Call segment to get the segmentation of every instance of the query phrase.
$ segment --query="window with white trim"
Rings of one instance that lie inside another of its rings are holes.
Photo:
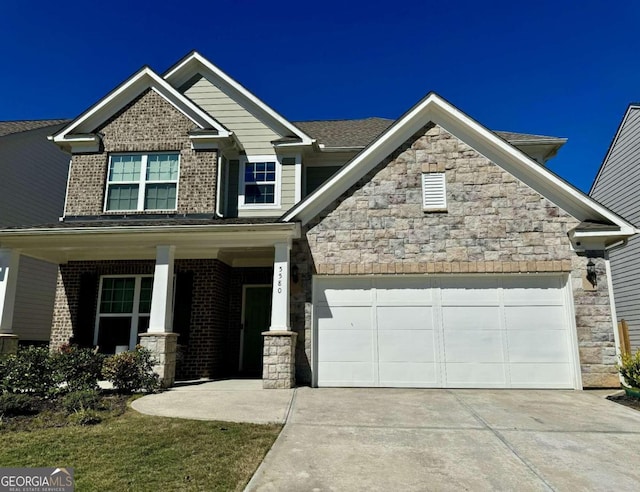
[[[436,172],[432,173],[423,173],[422,176],[423,210],[428,211],[441,211],[446,210],[446,186],[445,173],[441,172]]]
[[[109,162],[105,203],[105,211],[176,210],[179,171],[179,154],[174,151],[164,153],[134,154],[111,154]]]
[[[138,275],[136,276],[103,276],[100,280],[99,294],[95,328],[94,343],[105,353],[113,353],[119,350],[133,349],[138,342],[140,333],[144,333],[148,330],[150,317],[153,277],[149,275]]]
[[[241,174],[239,196],[239,206],[247,208],[262,208],[277,207],[279,204],[279,198],[281,165],[276,156],[271,156],[249,156],[241,160],[240,173]]]

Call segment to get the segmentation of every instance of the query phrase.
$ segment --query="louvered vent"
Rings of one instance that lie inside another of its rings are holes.
[[[446,196],[445,173],[423,173],[422,177],[423,197],[423,210],[446,210]]]

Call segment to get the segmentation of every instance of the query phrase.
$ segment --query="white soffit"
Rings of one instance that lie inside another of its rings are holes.
[[[300,220],[303,224],[308,222],[351,187],[363,176],[391,154],[425,125],[432,122],[440,126],[450,133],[523,182],[580,221],[590,220],[610,222],[620,227],[620,232],[616,235],[634,235],[636,231],[634,226],[592,199],[533,160],[523,152],[499,137],[436,94],[432,92],[400,118],[384,133],[355,157],[332,178],[283,216],[282,221]]]
[[[63,142],[72,139],[74,134],[89,134],[146,90],[152,89],[169,103],[191,120],[201,129],[214,128],[220,137],[227,137],[231,135],[229,131],[212,117],[175,89],[149,67],[144,67],[131,77],[49,139],[55,142]]]
[[[164,79],[174,87],[180,87],[197,74],[202,75],[235,100],[243,101],[246,109],[253,114],[258,115],[281,135],[293,134],[300,138],[301,142],[296,145],[311,145],[316,141],[283,117],[244,87],[198,53],[194,51],[167,71],[164,75]]]

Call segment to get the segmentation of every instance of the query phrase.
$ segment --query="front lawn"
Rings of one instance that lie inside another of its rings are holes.
[[[3,467],[74,467],[76,490],[88,491],[125,490],[155,491],[164,490],[242,490],[260,463],[280,431],[280,425],[261,425],[198,421],[146,416],[128,408],[124,413],[107,418],[93,426],[69,425],[62,427],[49,427],[40,419],[33,419],[31,424],[23,421],[18,427],[0,426],[0,462]],[[55,413],[48,415],[55,420]]]

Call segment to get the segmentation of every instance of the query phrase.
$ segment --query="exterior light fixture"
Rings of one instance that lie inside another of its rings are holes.
[[[597,276],[596,267],[592,259],[589,259],[588,263],[587,264],[587,273],[586,277],[588,281],[592,284],[593,287],[597,287]]]

